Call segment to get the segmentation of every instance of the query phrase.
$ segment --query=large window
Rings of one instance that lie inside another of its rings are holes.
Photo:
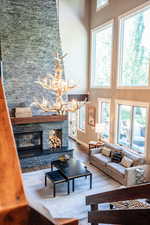
[[[120,48],[119,63],[119,86],[138,87],[144,87],[149,86],[150,64],[150,6],[148,6],[131,14],[131,13],[127,16],[123,16],[120,20],[120,45],[119,50]]]
[[[103,139],[107,140],[108,142],[110,135],[110,101],[108,100],[101,100],[100,98],[99,103],[99,123],[102,124],[103,127],[103,131],[101,135]]]
[[[86,112],[86,108],[84,104],[79,110],[79,128],[81,131],[85,131],[85,122]]]
[[[92,44],[93,42],[92,49],[92,67],[91,82],[92,82],[91,86],[94,87],[110,87],[111,80],[111,76],[112,48],[112,34],[113,26],[112,22],[92,31]]]
[[[109,3],[109,0],[97,0],[97,9],[103,8],[105,6]]]
[[[144,153],[146,137],[146,132],[147,126],[146,128],[147,120],[147,108],[146,106],[128,105],[122,104],[118,104],[118,114],[117,139],[117,143],[128,147],[131,149],[135,150],[135,151]]]

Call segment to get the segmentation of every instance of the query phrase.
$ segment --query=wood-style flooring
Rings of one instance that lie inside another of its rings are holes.
[[[84,162],[88,162],[89,158],[88,153],[86,152],[88,152],[86,148],[72,139],[70,137],[69,140],[69,147],[74,149],[73,157],[76,159],[80,160]]]

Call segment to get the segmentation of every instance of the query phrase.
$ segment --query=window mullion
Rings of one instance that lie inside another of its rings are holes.
[[[120,105],[118,105],[118,117],[117,121],[118,119],[117,126],[117,143],[119,143],[119,136],[120,122]]]
[[[130,149],[132,149],[133,133],[133,129],[134,123],[133,125],[134,121],[133,123],[134,119],[134,108],[136,107],[132,106],[131,117],[131,124],[130,137]]]

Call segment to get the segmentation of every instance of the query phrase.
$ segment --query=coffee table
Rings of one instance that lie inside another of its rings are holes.
[[[92,173],[86,169],[88,168],[82,164],[79,160],[71,159],[64,161],[57,160],[52,162],[51,165],[51,169],[53,172],[53,167],[56,167],[64,177],[68,180],[72,180],[72,189],[73,193],[75,189],[75,179],[82,177],[86,177],[86,179],[89,175],[90,179],[90,189],[92,189]]]

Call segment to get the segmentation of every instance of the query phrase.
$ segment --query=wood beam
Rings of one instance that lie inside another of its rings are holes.
[[[88,222],[95,224],[94,223],[100,224],[100,223],[114,224],[131,225],[135,224],[136,225],[149,225],[150,223],[150,209],[128,209],[124,210],[113,210],[97,211],[89,212]]]
[[[105,203],[118,201],[131,200],[135,199],[150,198],[150,183],[146,183],[148,184],[143,184],[135,186],[123,188],[120,188],[115,190],[102,193],[96,194],[89,196],[86,197],[86,204],[88,205],[92,205],[101,203]]]
[[[58,115],[51,115],[47,116],[37,116],[29,117],[19,118],[11,117],[11,119],[12,125],[27,124],[36,123],[40,123],[55,122],[60,122],[66,120],[67,120],[68,117],[65,115],[66,116]]]

